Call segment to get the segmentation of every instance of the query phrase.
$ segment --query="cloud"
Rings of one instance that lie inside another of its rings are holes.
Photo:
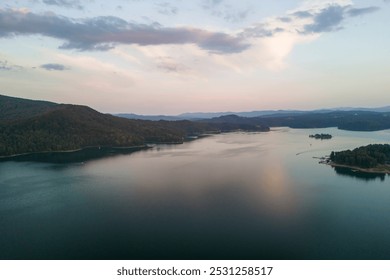
[[[283,22],[291,22],[292,20],[292,18],[285,16],[287,17],[279,17],[278,19]]]
[[[379,10],[381,8],[373,6],[372,7],[360,8],[352,8],[348,10],[348,14],[353,17],[375,12]]]
[[[224,16],[223,17],[226,21],[231,22],[240,22],[245,19],[246,19],[250,11],[248,8],[247,10],[237,11],[234,10],[230,11],[226,11]]]
[[[226,4],[222,6],[223,0],[204,0],[202,4],[201,5],[203,9],[209,12],[213,16],[221,18],[228,22],[233,22],[235,23],[240,22],[247,18],[248,14],[250,13],[250,9],[243,9],[239,10],[235,7]]]
[[[245,38],[260,38],[271,37],[278,33],[285,31],[284,28],[280,27],[270,28],[272,27],[267,26],[267,24],[258,24],[247,28],[243,30],[239,35]]]
[[[306,11],[299,11],[292,14],[294,16],[300,18],[308,19],[312,18],[312,23],[304,25],[302,32],[303,34],[328,32],[335,31],[339,30],[343,28],[341,25],[344,20],[348,17],[353,17],[375,12],[381,8],[372,6],[368,7],[360,8],[354,8],[350,5],[343,5],[333,4],[328,6],[317,11],[308,10]]]
[[[48,63],[50,64],[44,64],[40,66],[40,68],[50,71],[62,71],[69,70],[69,68],[64,65],[60,64],[52,63]]]
[[[344,20],[344,16],[345,7],[337,5],[332,5],[323,9],[318,13],[313,16],[313,23],[304,26],[304,33],[317,33],[328,32],[340,29],[340,23]]]
[[[327,32],[336,31],[343,28],[343,24],[348,18],[377,11],[378,7],[365,7],[357,8],[346,2],[343,4],[323,4],[319,6],[302,6],[298,9],[276,17],[268,18],[262,22],[257,23],[232,33],[212,31],[206,29],[189,27],[165,27],[158,23],[142,24],[126,21],[120,18],[111,16],[77,19],[57,15],[53,13],[38,14],[25,10],[0,9],[0,37],[10,37],[25,35],[41,35],[53,38],[60,39],[63,43],[58,47],[64,49],[74,49],[82,51],[91,51],[95,50],[102,51],[112,49],[119,45],[158,46],[170,45],[170,47],[184,45],[197,47],[208,54],[232,54],[249,53],[248,49],[256,49],[266,41],[271,46],[270,40],[277,42],[283,38],[289,42],[289,50],[293,49],[294,43],[308,42],[317,35]],[[163,62],[159,64],[159,68],[174,71],[173,63]],[[220,0],[216,1],[208,0],[207,4],[219,7],[227,6]],[[286,57],[287,50],[283,49],[276,55],[280,57]],[[308,40],[303,39],[307,36]]]
[[[79,0],[42,0],[43,3],[49,5],[54,5],[69,8],[73,8],[81,10],[83,9],[83,7],[80,2]]]
[[[10,64],[7,60],[3,60],[1,61],[0,62],[0,71],[7,71],[22,70],[23,68],[22,66]]]
[[[377,11],[379,7],[371,7],[355,8],[349,4],[323,4],[325,5],[314,7],[306,7],[306,9],[302,9],[290,12],[283,16],[269,18],[265,21],[251,26],[244,29],[239,35],[240,36],[247,39],[254,38],[268,38],[277,36],[281,33],[285,32],[302,36],[306,36],[312,34],[320,34],[326,32],[338,31],[343,28],[342,23],[349,17],[353,17],[359,15],[363,15]]]
[[[63,49],[75,49],[83,51],[88,50],[106,50],[114,48],[116,44],[158,45],[171,44],[194,44],[201,48],[212,52],[221,53],[232,53],[241,52],[249,47],[249,44],[245,42],[241,38],[221,32],[215,32],[197,28],[179,27],[172,28],[164,27],[157,23],[151,24],[138,24],[128,22],[120,18],[111,16],[99,17],[77,20],[51,14],[37,14],[29,12],[23,12],[12,10],[0,10],[0,37],[22,35],[31,35],[38,34],[64,40],[64,44],[59,47]]]
[[[292,15],[297,17],[300,18],[309,18],[313,17],[313,14],[308,11],[297,11],[293,13],[292,14]]]
[[[209,8],[214,7],[219,5],[224,1],[222,0],[204,0],[202,6],[205,8]]]
[[[182,64],[177,62],[171,57],[162,57],[158,58],[157,68],[164,70],[165,72],[178,73],[185,72],[189,69],[184,65]]]
[[[178,11],[178,8],[167,2],[162,2],[164,3],[156,3],[157,9],[160,14],[167,15],[176,15]]]
[[[348,19],[357,15],[364,15],[368,13],[377,11],[380,8],[372,7],[367,7],[357,8],[349,3],[345,2],[344,3],[336,4],[321,3],[321,5],[311,5],[301,6],[299,9],[288,12],[282,16],[268,18],[264,21],[246,28],[238,35],[241,36],[252,43],[251,50],[245,52],[245,54],[253,53],[253,58],[256,54],[260,58],[262,65],[266,65],[267,68],[276,70],[283,69],[287,66],[285,59],[297,44],[306,43],[315,40],[322,34],[326,32],[334,32],[340,30]],[[267,53],[266,57],[262,57],[261,53]],[[252,52],[252,49],[257,49],[257,52]]]

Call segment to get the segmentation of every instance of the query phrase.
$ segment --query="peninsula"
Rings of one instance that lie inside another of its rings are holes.
[[[328,164],[332,166],[345,167],[355,170],[363,172],[372,173],[383,173],[390,174],[390,144],[372,144],[370,145],[364,146],[357,148],[353,150],[348,150],[337,152],[332,151],[329,158]]]

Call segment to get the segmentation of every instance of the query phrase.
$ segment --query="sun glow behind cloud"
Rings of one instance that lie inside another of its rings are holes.
[[[357,5],[350,1],[295,1],[295,8],[291,9],[291,1],[282,14],[272,14],[247,24],[256,12],[256,1],[247,1],[241,6],[230,1],[203,1],[201,5],[178,3],[168,5],[156,0],[155,5],[139,2],[135,4],[140,13],[149,14],[144,23],[130,20],[133,10],[122,1],[111,4],[111,12],[105,13],[96,2],[60,1],[26,2],[28,8],[0,4],[0,40],[3,44],[0,53],[0,72],[3,94],[50,100],[67,103],[82,103],[107,112],[129,112],[153,114],[173,114],[190,111],[250,110],[276,108],[299,108],[304,109],[335,104],[328,99],[343,89],[348,89],[340,99],[340,106],[353,106],[367,99],[361,91],[353,85],[346,86],[353,80],[354,71],[334,88],[324,83],[332,83],[331,76],[325,76],[327,48],[321,49],[325,57],[316,57],[317,85],[313,85],[312,72],[307,72],[306,54],[291,58],[296,49],[307,49],[321,41],[332,40],[335,45],[343,41],[343,34],[358,34],[351,24],[368,17],[372,22],[371,13],[383,13],[387,6],[384,2],[372,1]],[[381,104],[380,98],[390,88],[383,78],[378,78],[376,99],[371,105]],[[189,11],[203,20],[196,26],[190,15],[187,21],[174,21],[175,17],[182,19],[181,13],[189,16]],[[27,49],[12,46],[20,42],[30,42]],[[363,53],[355,59],[367,59],[370,53]],[[356,104],[346,104],[353,94]],[[151,16],[157,17],[160,22],[153,21]],[[343,61],[331,61],[335,66]],[[17,65],[19,70],[15,71],[11,65]],[[79,17],[87,11],[89,16]],[[125,10],[129,16],[123,18]],[[390,45],[387,39],[384,45]]]

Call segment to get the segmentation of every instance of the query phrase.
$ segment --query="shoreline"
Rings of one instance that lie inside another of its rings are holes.
[[[214,135],[215,134],[209,133],[211,134],[203,134],[197,135],[197,137],[192,139],[192,138],[185,139],[184,141],[168,142],[146,142],[142,145],[121,147],[115,146],[89,146],[76,149],[68,150],[50,151],[46,151],[30,152],[10,155],[0,156],[0,161],[4,161],[11,160],[15,158],[27,156],[41,155],[50,154],[69,154],[73,153],[80,152],[90,149],[111,149],[120,151],[129,150],[144,150],[153,148],[156,145],[180,145],[185,143],[191,141],[195,140]]]
[[[334,167],[340,167],[347,168],[353,171],[358,171],[366,173],[379,174],[389,174],[390,176],[390,165],[380,165],[379,167],[371,168],[364,168],[355,166],[351,166],[347,165],[339,164],[331,162],[328,162],[327,165]]]
[[[145,149],[149,149],[152,147],[149,147],[146,143],[145,145],[131,146],[124,147],[106,146],[92,146],[84,147],[77,149],[70,150],[50,151],[46,151],[32,152],[16,154],[4,156],[0,156],[0,160],[10,160],[13,158],[21,157],[26,156],[37,155],[52,154],[50,153],[57,154],[67,154],[79,152],[84,151],[90,149],[104,149],[125,150],[138,149],[140,150]]]
[[[130,150],[139,151],[143,150],[152,149],[156,145],[180,145],[192,141],[212,136],[216,134],[220,134],[222,131],[217,131],[215,132],[209,132],[200,134],[193,137],[187,137],[181,141],[163,142],[146,142],[142,145],[121,147],[115,146],[89,146],[76,149],[69,150],[49,151],[44,151],[30,152],[10,155],[0,156],[0,162],[5,161],[16,159],[24,157],[46,155],[52,154],[55,155],[59,155],[63,154],[63,155],[81,152],[91,149],[102,150],[106,149],[110,149],[120,151],[127,151],[125,150],[132,151]]]

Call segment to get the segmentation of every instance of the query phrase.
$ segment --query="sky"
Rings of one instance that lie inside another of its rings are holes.
[[[390,105],[390,0],[203,0],[192,1],[144,0],[18,0],[14,1],[2,0],[0,4],[0,94],[31,99],[46,100],[55,102],[87,105],[99,111],[107,113],[165,114],[174,115],[186,112],[214,112],[280,109],[296,109],[305,110],[341,107],[378,107]]]

